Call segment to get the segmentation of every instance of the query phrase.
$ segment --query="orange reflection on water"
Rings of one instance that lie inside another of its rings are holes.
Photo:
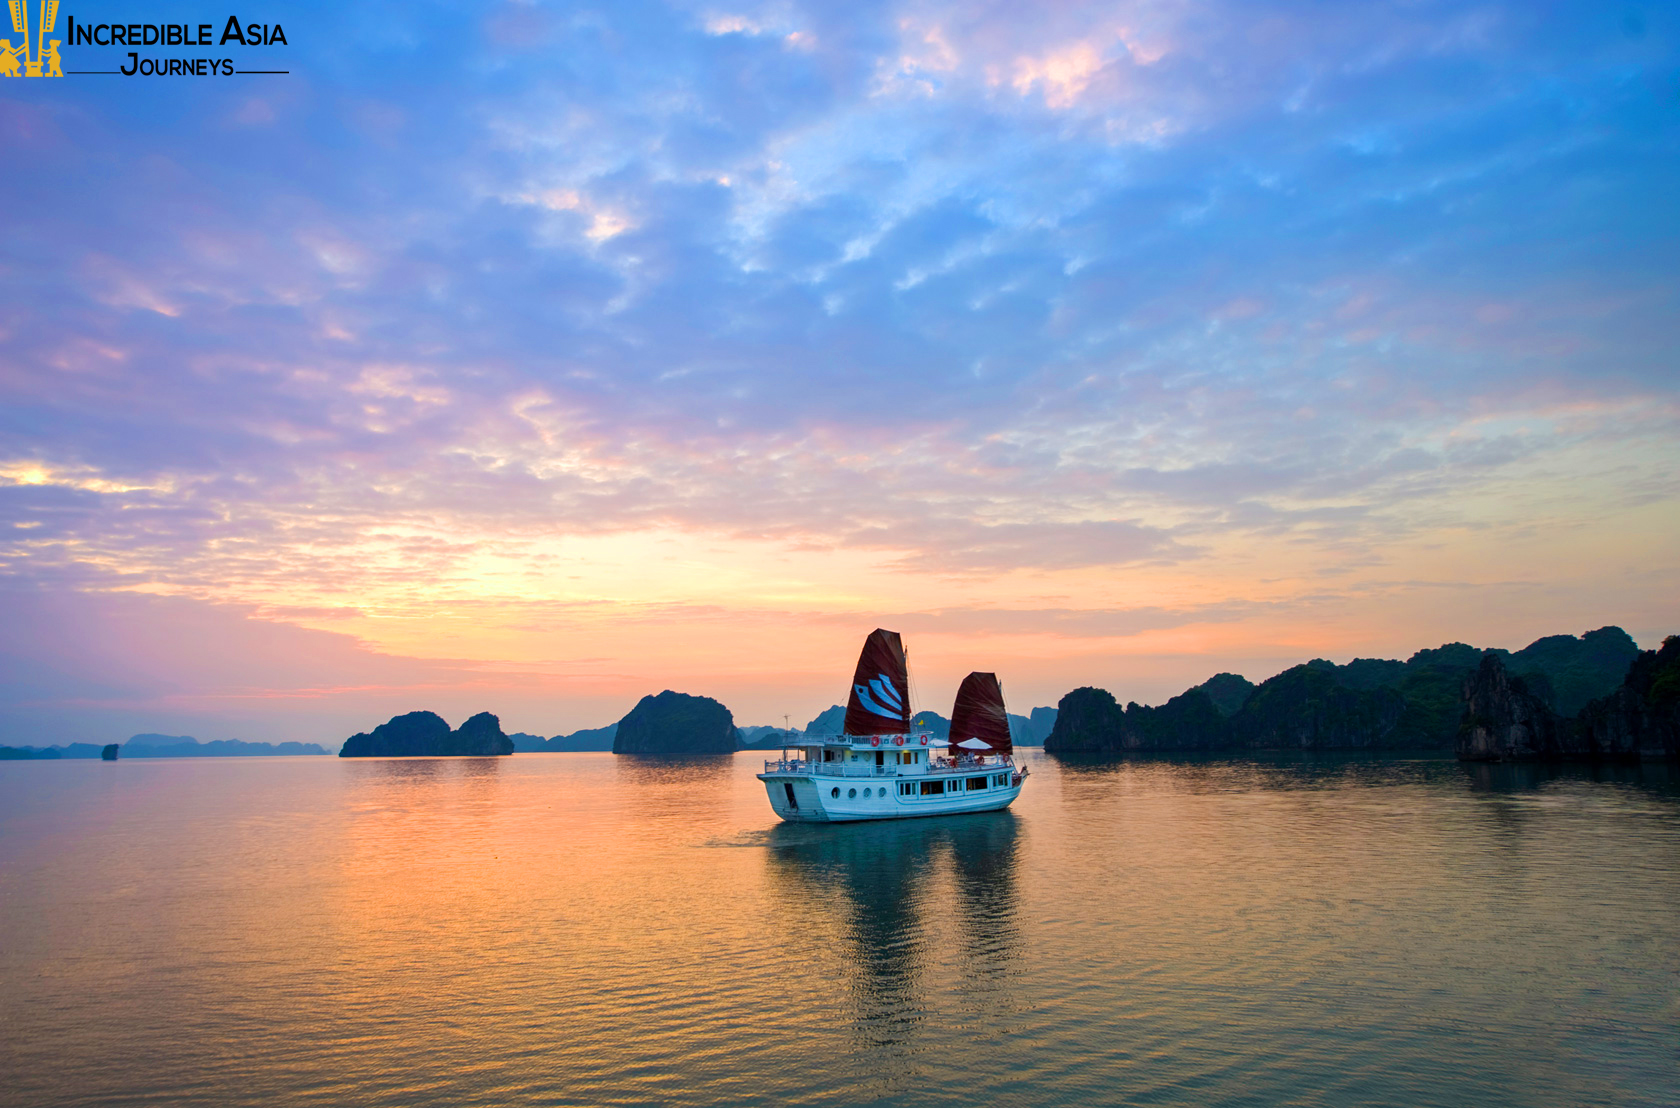
[[[1673,946],[1680,941],[1680,791],[1660,767],[1548,770],[1329,759],[1267,762],[1059,761],[1038,755],[1023,798],[1007,813],[839,826],[777,824],[753,775],[757,756],[662,760],[600,754],[421,760],[257,759],[1,766],[0,984],[10,1031],[3,1054],[18,1103],[329,1104],[602,1103],[710,1105],[969,1102],[975,1093],[1032,1106],[1148,1101],[1330,1104],[1655,1099],[1672,1086]]]

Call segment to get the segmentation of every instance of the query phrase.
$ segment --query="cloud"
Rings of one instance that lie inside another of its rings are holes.
[[[0,649],[5,662],[0,680],[0,742],[40,746],[71,741],[119,741],[146,725],[216,729],[203,737],[297,736],[295,719],[263,720],[265,706],[282,706],[295,717],[298,701],[314,701],[310,716],[340,721],[357,713],[346,701],[388,701],[398,696],[436,698],[441,687],[471,683],[473,675],[459,666],[394,658],[363,649],[348,637],[253,619],[247,611],[137,593],[99,593],[21,586],[15,581],[0,585],[0,604],[10,625],[34,628],[27,641],[11,635]],[[316,732],[309,741],[333,741]]]
[[[1614,557],[1661,561],[1664,533],[1637,513],[1675,498],[1676,177],[1657,97],[1673,44],[1658,20],[1631,38],[1591,6],[1382,4],[1332,11],[1277,4],[1122,4],[677,7],[632,3],[597,11],[312,13],[320,33],[293,48],[301,80],[251,114],[248,91],[188,82],[143,101],[8,88],[0,134],[24,172],[0,180],[10,226],[0,308],[0,570],[16,581],[147,588],[277,611],[338,610],[365,596],[409,610],[475,598],[509,605],[625,600],[627,547],[569,564],[566,552],[672,535],[793,560],[785,590],[905,611],[895,588],[928,589],[942,611],[990,579],[1077,577],[1095,611],[1127,607],[1102,591],[1131,574],[1222,593],[1230,577],[1367,565],[1482,533],[1621,527],[1644,544]]]
[[[1177,609],[1154,606],[1122,609],[1076,608],[944,608],[925,611],[882,614],[881,625],[910,633],[949,635],[1048,636],[1077,639],[1128,637],[1151,631],[1169,630],[1204,623],[1226,623],[1251,617],[1263,611],[1267,605],[1250,603],[1200,605]],[[856,620],[849,612],[834,619]]]
[[[861,531],[848,537],[849,543],[910,550],[900,563],[907,570],[929,572],[996,573],[1026,567],[1048,570],[1097,566],[1120,566],[1145,561],[1175,561],[1195,554],[1161,530],[1121,521],[1045,522],[983,525],[956,519],[935,519],[923,525]]]

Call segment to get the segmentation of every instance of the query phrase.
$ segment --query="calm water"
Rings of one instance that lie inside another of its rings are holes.
[[[603,1104],[1680,1105],[1680,792],[1665,767],[1572,773],[1472,770],[1448,762],[1063,764],[1038,756],[1024,797],[1010,813],[827,828],[776,825],[746,755],[665,763],[599,755],[519,755],[506,759],[345,761],[319,758],[0,764],[0,1102],[11,1104]]]

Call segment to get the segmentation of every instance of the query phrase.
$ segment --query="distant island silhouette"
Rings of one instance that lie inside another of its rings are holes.
[[[326,756],[330,752],[317,744],[291,741],[277,743],[218,740],[202,742],[191,736],[178,736],[144,733],[135,735],[122,744],[74,743],[43,748],[0,746],[0,760],[45,759],[101,759],[108,760],[144,758],[255,756]]]
[[[644,696],[617,725],[612,749],[615,754],[733,754],[738,747],[738,735],[731,711],[715,699],[666,690],[655,696]]]
[[[509,735],[516,753],[567,752],[611,752],[618,725],[614,722],[602,728],[583,729],[570,733],[547,738],[522,732],[516,732]]]
[[[1052,729],[1057,715],[1057,708],[1037,707],[1027,716],[1007,713],[1012,743],[1016,746],[1041,746]],[[807,726],[806,732],[813,735],[838,735],[843,728],[845,709],[842,705],[834,705],[822,713]],[[925,730],[940,738],[950,738],[950,720],[935,711],[922,711],[912,714],[911,727],[918,731]],[[742,730],[775,730],[755,728]]]
[[[474,715],[453,731],[439,715],[429,711],[415,711],[394,717],[369,733],[359,733],[345,740],[338,757],[447,756],[500,756],[514,753],[514,743],[502,732],[498,717],[488,711]]]
[[[679,706],[691,701],[705,701],[718,706],[733,725],[733,713],[714,699],[667,691],[656,696],[644,697],[625,719],[642,712],[633,727],[641,727],[649,720],[658,720],[670,731],[665,736],[633,736],[631,742],[637,749],[627,750],[615,745],[623,720],[601,727],[547,737],[523,732],[509,734],[516,753],[607,752],[650,754],[720,753],[735,750],[774,750],[810,735],[839,734],[846,710],[840,705],[830,706],[801,729],[763,725],[735,726],[734,747],[722,747],[722,716],[712,711],[712,723],[696,732]],[[1051,707],[1038,707],[1029,716],[1009,715],[1012,734],[1017,746],[1040,746],[1051,730],[1058,710]],[[912,725],[929,730],[939,737],[948,737],[949,721],[934,711],[915,714]]]
[[[121,756],[125,758],[186,757],[327,755],[329,751],[315,743],[285,742],[276,744],[227,740],[200,741],[190,736],[173,736],[157,734],[137,734],[121,746]]]
[[[1436,754],[1470,760],[1557,758],[1680,757],[1680,637],[1669,636],[1659,650],[1642,652],[1623,628],[1608,626],[1578,636],[1548,635],[1515,652],[1454,643],[1418,651],[1405,661],[1362,658],[1340,665],[1319,658],[1296,665],[1257,685],[1234,673],[1220,673],[1157,706],[1122,704],[1104,688],[1082,687],[1068,692],[1057,705],[1007,717],[1016,746],[1042,745],[1051,754],[1225,754],[1284,751]],[[642,755],[725,754],[744,749],[773,749],[806,737],[839,734],[846,709],[836,704],[812,719],[803,730],[766,726],[737,727],[730,709],[713,698],[667,690],[643,697],[619,722],[546,738],[522,732],[503,734],[498,716],[482,711],[455,729],[433,711],[410,711],[344,741],[338,756],[497,756],[521,752],[607,752]],[[141,733],[120,744],[73,743],[53,747],[0,746],[0,760],[329,755],[317,743],[266,743]],[[947,739],[951,722],[934,711],[913,715],[911,725]]]
[[[1228,753],[1269,750],[1448,753],[1468,760],[1571,756],[1679,755],[1680,645],[1671,636],[1660,651],[1642,652],[1622,628],[1607,627],[1579,636],[1549,635],[1518,651],[1480,650],[1459,642],[1418,652],[1406,661],[1360,658],[1340,666],[1320,658],[1291,668],[1256,686],[1236,674],[1222,673],[1158,706],[1120,705],[1107,690],[1086,686],[1064,695],[1045,749],[1051,753]]]

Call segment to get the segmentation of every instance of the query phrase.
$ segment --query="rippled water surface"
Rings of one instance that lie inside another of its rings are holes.
[[[0,1104],[597,1104],[1680,1105],[1680,792],[1666,766],[1566,771],[1466,768],[1450,762],[1064,763],[1037,755],[1024,797],[1007,813],[858,825],[778,826],[753,775],[757,756],[667,762],[582,754],[451,760],[230,759],[0,763]]]

